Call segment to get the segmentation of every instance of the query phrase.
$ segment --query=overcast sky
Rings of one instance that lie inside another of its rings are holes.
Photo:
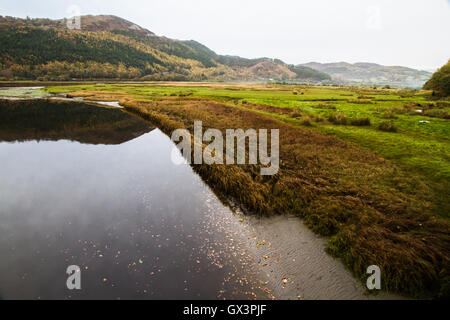
[[[388,65],[402,65],[422,69],[432,69],[442,66],[450,57],[450,0],[278,0],[83,0],[0,0],[0,15],[4,16],[61,18],[69,16],[71,6],[75,5],[79,7],[82,14],[113,14],[127,19],[160,35],[183,40],[197,40],[220,54],[238,55],[249,58],[263,57],[280,58],[286,62],[295,64],[313,61],[322,62],[335,62],[339,61],[356,62],[373,62]]]

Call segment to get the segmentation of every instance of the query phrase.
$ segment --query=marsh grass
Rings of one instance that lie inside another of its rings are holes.
[[[306,116],[302,118],[301,123],[302,125],[306,126],[311,127],[313,126],[312,121],[314,121],[311,117],[307,116]]]
[[[436,105],[437,108],[450,108],[450,102],[437,102]]]
[[[346,115],[342,114],[332,114],[328,117],[328,121],[334,124],[339,125],[347,125],[348,121],[348,119]]]
[[[394,133],[398,131],[398,128],[391,122],[387,121],[383,121],[378,125],[378,129],[385,132],[390,132]]]
[[[290,115],[294,118],[300,118],[304,115],[299,111],[295,111]]]
[[[287,115],[292,115],[300,113],[300,111],[299,110],[295,111],[295,110],[290,108],[276,107],[271,106],[267,105],[263,105],[246,102],[242,102],[244,106],[251,109],[263,111],[276,114]]]
[[[392,111],[387,111],[383,113],[382,116],[383,119],[396,119],[399,117]]]
[[[356,119],[351,119],[350,124],[354,126],[370,126],[371,124],[371,120],[368,118],[354,118]]]
[[[325,118],[323,116],[319,115],[313,115],[312,117],[315,123],[316,122],[324,122],[325,120]]]
[[[348,103],[355,104],[373,104],[374,102],[370,99],[362,99],[360,96],[357,100],[353,99],[349,99],[348,102]]]
[[[313,106],[313,108],[318,109],[323,109],[336,110],[337,108],[336,106],[329,104],[324,103],[320,103],[318,104]]]
[[[450,119],[450,113],[444,110],[438,109],[429,109],[423,111],[423,115],[426,116],[436,118],[446,119]]]

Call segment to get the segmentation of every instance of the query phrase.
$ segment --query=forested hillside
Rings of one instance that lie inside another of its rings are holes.
[[[428,90],[433,90],[434,94],[440,97],[450,97],[450,59],[446,64],[433,74],[432,78],[425,83],[424,88]]]
[[[36,19],[21,19],[9,17],[0,17],[0,79],[6,80],[15,79],[60,80],[121,79],[148,80],[180,80],[191,81],[214,80],[249,80],[268,79],[315,82],[331,80],[330,75],[305,67],[298,67],[286,64],[282,61],[267,58],[249,59],[231,56],[221,56],[196,41],[180,41],[157,36],[153,33],[121,18],[110,16],[82,16],[81,21],[82,30],[71,30],[67,28],[65,20]]]

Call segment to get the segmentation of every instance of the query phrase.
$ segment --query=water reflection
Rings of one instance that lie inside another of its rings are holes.
[[[173,145],[168,137],[144,122],[117,109],[96,107],[73,103],[51,103],[44,101],[0,103],[0,297],[7,299],[177,299],[260,298],[265,296],[252,259],[238,240],[230,211],[224,207],[188,165],[174,165],[170,160]],[[77,264],[82,270],[82,291],[69,291],[66,287],[66,267]]]
[[[45,100],[12,101],[0,100],[0,141],[4,141],[49,140],[55,141],[60,140],[69,140],[89,144],[120,144],[152,131],[153,127],[147,123],[135,117],[114,108],[103,108],[85,104],[64,101],[52,102]]]

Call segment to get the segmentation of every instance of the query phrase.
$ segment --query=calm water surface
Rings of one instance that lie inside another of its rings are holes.
[[[267,297],[252,259],[239,239],[241,230],[236,226],[236,218],[228,208],[223,205],[187,164],[176,165],[170,160],[174,145],[161,131],[117,109],[104,108],[94,119],[72,116],[64,124],[66,113],[52,110],[52,117],[43,114],[47,122],[54,118],[56,127],[50,130],[47,123],[44,132],[33,129],[33,121],[43,120],[22,112],[19,120],[12,119],[0,126],[0,299],[184,299],[263,298]],[[66,287],[66,268],[74,264],[81,268],[82,291],[69,291]],[[114,118],[103,123],[101,117]]]

